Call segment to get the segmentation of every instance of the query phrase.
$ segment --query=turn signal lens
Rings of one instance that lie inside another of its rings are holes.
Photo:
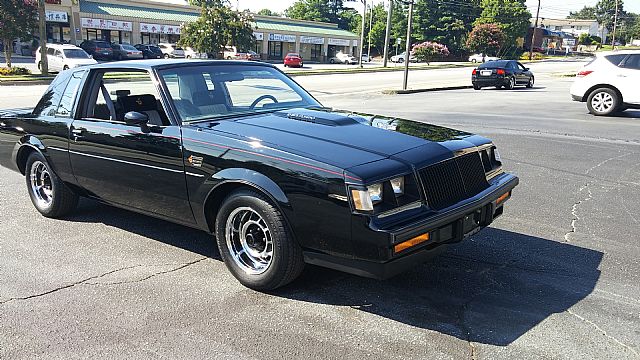
[[[351,193],[355,209],[361,211],[373,211],[373,204],[369,195],[369,191],[361,190],[351,189]]]
[[[499,197],[496,201],[496,205],[498,205],[503,202],[510,197],[511,193],[512,192],[507,192]]]
[[[477,70],[475,69],[473,69],[472,74],[472,75],[476,75],[477,74]]]
[[[430,237],[428,232],[424,234],[415,237],[411,239],[395,245],[394,248],[394,253],[398,253],[412,247],[425,242],[429,240]]]

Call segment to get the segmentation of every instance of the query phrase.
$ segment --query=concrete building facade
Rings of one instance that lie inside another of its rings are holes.
[[[175,43],[179,39],[182,25],[196,20],[199,15],[199,8],[186,5],[178,5],[140,0],[46,0],[47,38],[49,42],[63,42],[79,45],[83,40],[98,39],[112,42],[133,44],[144,43]],[[254,20],[256,41],[253,50],[260,54],[263,59],[276,60],[282,59],[288,52],[298,52],[305,60],[324,62],[340,51],[354,55],[358,53],[358,36],[348,31],[341,29],[335,24],[255,15]]]

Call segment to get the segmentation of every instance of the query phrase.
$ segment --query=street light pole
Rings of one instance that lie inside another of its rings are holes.
[[[540,13],[541,0],[538,0],[538,5],[536,14],[535,23],[532,33],[530,48],[529,55],[529,60],[532,60],[533,54],[533,49],[535,42],[536,35],[536,31],[538,27],[539,11]]]
[[[48,62],[46,44],[47,41],[46,36],[46,19],[45,4],[45,0],[39,0],[38,3],[39,28],[40,44],[40,53],[41,57],[40,66],[40,70],[42,75],[48,75]]]
[[[390,40],[391,26],[392,18],[393,0],[389,0],[389,6],[387,20],[386,30],[385,41],[384,54],[383,63],[383,67],[387,67],[389,54],[388,55],[389,50]]]
[[[410,58],[411,44],[412,21],[413,5],[413,0],[409,0],[409,9],[407,29],[407,34],[405,51],[404,68],[403,90],[406,90],[408,85],[408,75]]]
[[[613,29],[612,42],[612,49],[615,50],[615,46],[616,30],[617,26],[618,8],[618,0],[616,0],[615,3],[614,25]]]
[[[361,69],[363,66],[362,61],[362,57],[364,53],[364,36],[365,30],[366,10],[366,0],[362,0],[363,6],[364,6],[362,20],[360,43],[360,52],[359,56],[358,63]]]
[[[371,41],[372,24],[373,16],[373,7],[372,5],[370,12],[370,20],[368,38],[368,52],[367,50],[368,59],[370,59]]]

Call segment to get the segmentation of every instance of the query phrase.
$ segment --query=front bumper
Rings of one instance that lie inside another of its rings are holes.
[[[519,179],[515,176],[508,174],[501,174],[492,180],[489,188],[472,198],[466,200],[442,211],[417,218],[408,223],[402,222],[400,226],[392,226],[385,228],[378,228],[371,224],[365,227],[359,227],[355,230],[360,238],[369,238],[373,242],[378,242],[382,244],[377,250],[378,260],[358,258],[348,258],[308,251],[304,253],[306,263],[327,267],[361,276],[379,279],[387,279],[422,263],[446,250],[447,244],[459,242],[486,227],[496,218],[502,214],[504,204],[508,198],[497,205],[497,200],[503,195],[511,192],[519,183]],[[394,253],[394,246],[419,235],[429,233],[429,240],[399,253]]]

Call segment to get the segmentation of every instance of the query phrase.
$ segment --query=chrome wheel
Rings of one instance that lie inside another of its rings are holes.
[[[249,207],[239,207],[231,212],[227,219],[225,229],[226,244],[231,255],[234,261],[245,273],[253,275],[262,274],[268,269],[272,262],[273,258],[273,243],[270,230],[266,222],[256,211]]]
[[[34,196],[34,198],[37,202],[39,207],[45,209],[51,206],[53,198],[53,188],[51,176],[47,167],[42,161],[36,161],[31,165],[30,176],[30,180],[31,190]]]
[[[605,113],[609,112],[614,105],[614,100],[610,93],[604,92],[598,92],[592,97],[591,102],[592,108],[601,113]]]

